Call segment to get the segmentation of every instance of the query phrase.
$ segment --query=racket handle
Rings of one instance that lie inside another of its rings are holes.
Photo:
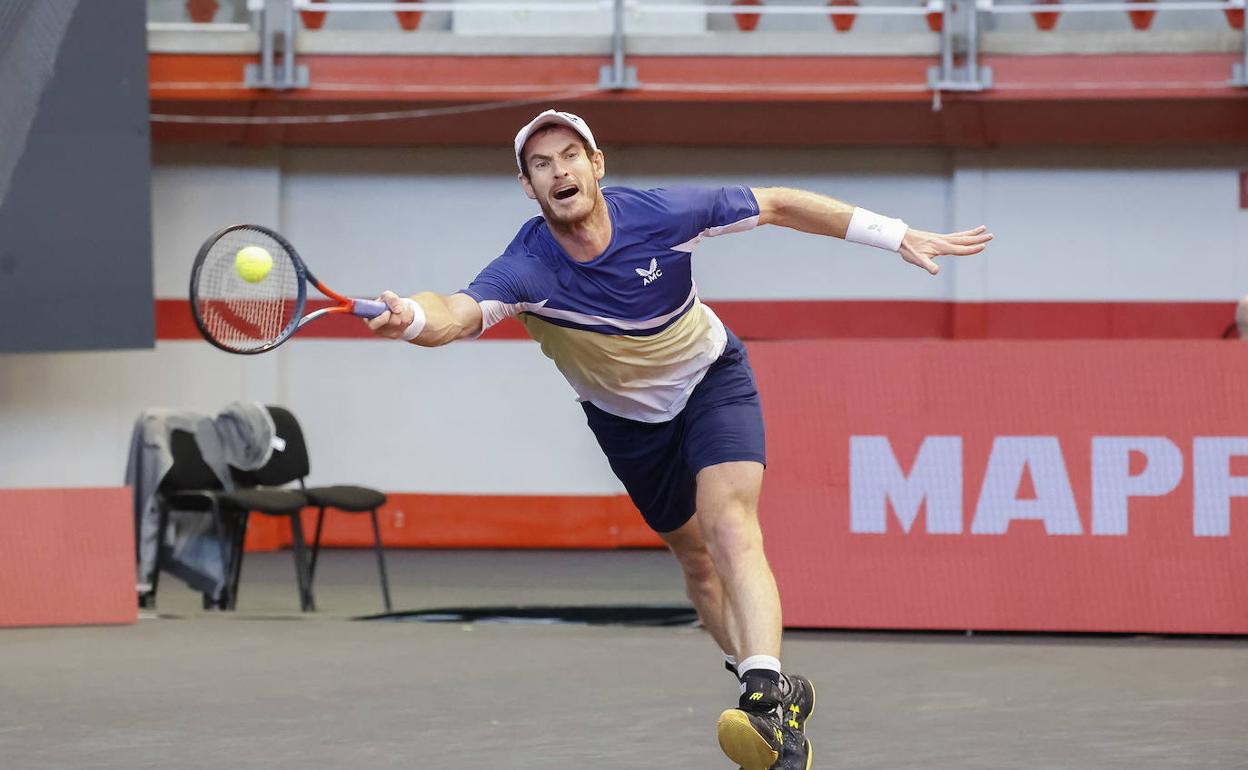
[[[354,315],[369,319],[374,318],[389,310],[388,306],[384,302],[376,300],[360,299],[353,299],[353,306],[351,311]]]

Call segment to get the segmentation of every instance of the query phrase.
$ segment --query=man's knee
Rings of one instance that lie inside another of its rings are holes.
[[[673,553],[676,557],[681,567],[686,580],[693,583],[700,583],[709,582],[718,578],[711,555],[704,543],[700,543],[695,546],[688,546],[681,548],[672,548]]]
[[[715,581],[718,577],[706,543],[703,529],[696,515],[678,530],[660,535],[680,565],[687,582],[691,584]]]
[[[708,549],[715,560],[732,559],[747,554],[756,549],[761,550],[763,541],[756,510],[744,500],[726,501],[714,509],[699,512]]]
[[[763,465],[752,462],[731,462],[704,468],[697,476],[697,518],[700,522],[704,539],[716,561],[762,547],[762,536],[758,521],[757,509],[763,474]]]

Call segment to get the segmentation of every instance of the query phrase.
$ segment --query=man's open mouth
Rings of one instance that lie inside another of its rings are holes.
[[[566,200],[572,197],[579,192],[579,188],[574,185],[557,190],[553,193],[553,197],[557,200]]]

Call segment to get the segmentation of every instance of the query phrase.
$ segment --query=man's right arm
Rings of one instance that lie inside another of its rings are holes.
[[[942,234],[912,229],[899,219],[891,219],[841,201],[809,191],[775,187],[773,188],[751,188],[759,207],[759,224],[774,224],[809,233],[832,236],[897,252],[907,262],[923,268],[935,276],[940,270],[934,258],[940,256],[966,256],[982,252],[993,237],[983,225],[972,230],[946,234]]]
[[[428,291],[405,298],[387,290],[379,298],[387,304],[389,311],[368,321],[367,325],[378,336],[391,339],[407,339],[412,343],[426,347],[436,347],[464,338],[473,338],[481,334],[483,318],[480,303],[466,294],[439,295]],[[411,328],[416,323],[420,323],[418,335],[411,337]]]

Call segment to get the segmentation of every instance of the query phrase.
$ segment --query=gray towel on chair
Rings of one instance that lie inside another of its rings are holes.
[[[139,593],[149,591],[156,561],[159,513],[155,492],[173,464],[169,435],[176,429],[192,433],[205,461],[228,491],[234,487],[229,467],[256,471],[270,459],[276,432],[268,409],[256,402],[233,402],[212,418],[194,412],[164,409],[148,409],[139,415],[132,434],[125,479],[133,491],[136,540],[136,574]],[[210,518],[201,514],[171,511],[167,541],[159,545],[170,549],[170,557],[166,562],[169,571],[184,580],[193,588],[217,598],[225,583],[225,566],[221,561],[221,551]]]

